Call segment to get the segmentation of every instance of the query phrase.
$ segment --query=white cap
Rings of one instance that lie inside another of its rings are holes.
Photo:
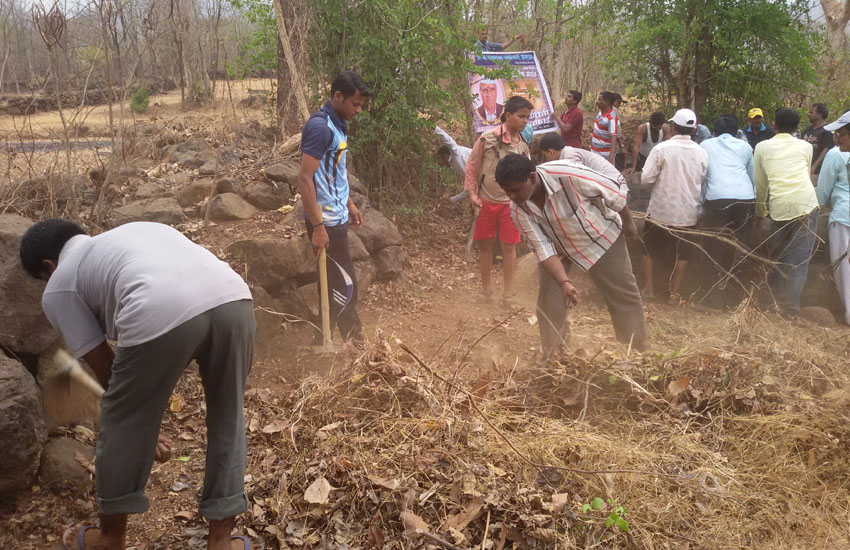
[[[824,129],[828,131],[834,131],[839,129],[846,125],[850,125],[850,110],[841,115],[837,120],[832,123],[825,125]]]
[[[697,128],[697,116],[691,109],[679,109],[669,121],[672,121],[676,125],[688,128]]]

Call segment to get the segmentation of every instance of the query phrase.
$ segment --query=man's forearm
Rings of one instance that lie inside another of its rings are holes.
[[[632,214],[628,206],[627,205],[622,208],[619,213],[621,220],[624,225],[631,223],[633,219]]]
[[[315,226],[321,224],[323,220],[322,212],[317,200],[316,191],[311,180],[305,181],[305,178],[299,176],[299,183],[298,187],[305,213],[311,224]]]
[[[556,254],[551,256],[542,262],[540,264],[546,273],[552,277],[559,285],[563,285],[563,283],[569,281],[568,275],[559,256]]]

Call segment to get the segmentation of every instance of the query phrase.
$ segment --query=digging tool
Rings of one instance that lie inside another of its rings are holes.
[[[317,354],[331,354],[340,351],[334,347],[332,339],[330,317],[329,287],[328,283],[327,266],[327,248],[320,248],[318,259],[319,269],[319,280],[320,286],[319,290],[322,324],[322,346],[310,346],[310,352]]]
[[[54,356],[54,369],[47,377],[42,387],[45,416],[54,426],[62,425],[98,417],[100,410],[101,399],[105,390],[82,366],[79,361],[61,347]],[[170,440],[159,437],[154,460],[162,463],[171,459],[172,452]]]
[[[80,420],[97,417],[100,409],[100,400],[104,390],[101,386],[92,376],[87,373],[76,359],[63,349],[59,349],[54,356],[54,369],[46,378],[42,386],[45,416],[54,425],[61,425]]]

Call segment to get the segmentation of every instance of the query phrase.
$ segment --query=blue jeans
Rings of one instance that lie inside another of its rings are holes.
[[[809,262],[812,255],[816,234],[818,210],[816,207],[810,214],[791,220],[778,222],[774,221],[772,235],[770,241],[770,258],[775,262],[768,276],[768,283],[771,291],[772,309],[777,309],[781,314],[794,317],[800,312],[800,296],[807,279]]]

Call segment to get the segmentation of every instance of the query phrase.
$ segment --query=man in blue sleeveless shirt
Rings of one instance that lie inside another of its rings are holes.
[[[347,148],[347,122],[354,119],[370,94],[370,90],[358,74],[348,71],[339,74],[331,85],[331,99],[317,112],[312,114],[302,130],[302,155],[298,183],[304,210],[308,235],[316,251],[327,248],[331,328],[338,327],[344,340],[362,341],[362,326],[356,310],[357,284],[348,244],[348,227],[359,228],[364,218],[349,196],[349,184],[346,166]]]

